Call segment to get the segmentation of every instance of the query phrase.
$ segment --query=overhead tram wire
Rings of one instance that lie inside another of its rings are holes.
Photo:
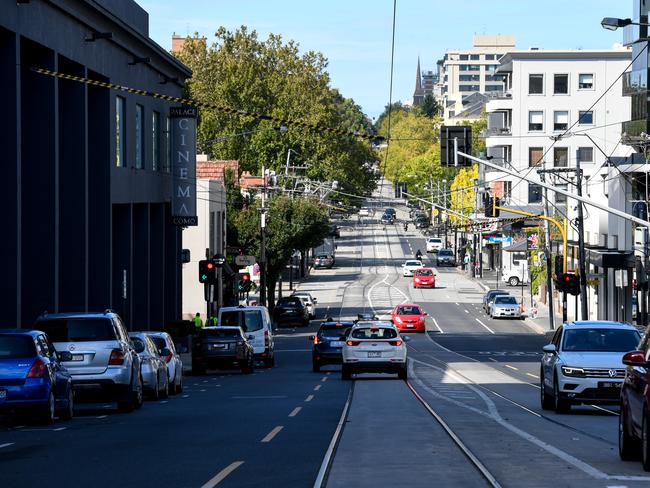
[[[397,0],[393,0],[392,34],[391,43],[391,55],[390,72],[389,95],[389,100],[387,122],[386,151],[384,157],[383,171],[381,171],[380,190],[383,186],[383,185],[388,158],[390,143],[391,124],[392,104],[393,86],[394,64],[395,37],[396,25],[396,6]]]

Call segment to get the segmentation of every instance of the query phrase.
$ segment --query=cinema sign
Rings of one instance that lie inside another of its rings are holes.
[[[170,128],[172,168],[172,224],[182,226],[197,226],[198,222],[196,206],[196,131],[197,111],[196,107],[170,107]]]

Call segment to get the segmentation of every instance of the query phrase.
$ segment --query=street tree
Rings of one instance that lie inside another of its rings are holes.
[[[462,218],[456,214],[461,214],[467,217],[474,211],[476,194],[475,190],[478,179],[478,165],[474,165],[470,168],[462,168],[454,178],[450,188],[450,198],[451,204],[450,209],[455,213],[450,213],[449,217],[452,223],[457,224],[463,224],[467,222],[467,218]]]
[[[418,107],[419,112],[426,117],[433,118],[440,115],[442,108],[433,95],[427,94],[424,98],[421,106]]]

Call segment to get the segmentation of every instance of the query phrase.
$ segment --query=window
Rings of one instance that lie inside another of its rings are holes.
[[[117,167],[125,167],[125,121],[124,117],[125,107],[125,98],[116,95],[116,106],[115,121],[116,125],[115,130],[116,130],[115,137],[115,149],[116,153],[115,160]]]
[[[564,131],[568,129],[569,116],[568,111],[554,111],[554,124],[553,131]]]
[[[104,318],[95,319],[93,318],[87,318],[83,319],[55,319],[38,321],[38,329],[46,333],[52,342],[83,342],[106,341],[112,341],[116,340],[116,332],[110,319]]]
[[[165,133],[165,152],[164,159],[165,163],[164,167],[164,171],[168,173],[171,172],[171,157],[170,134],[170,119],[167,115],[165,125],[166,128]]]
[[[468,65],[460,65],[459,68],[460,71],[480,71],[480,65],[466,64]]]
[[[139,169],[144,168],[144,108],[142,105],[136,104],[135,121],[135,167]]]
[[[543,94],[544,92],[543,86],[544,80],[544,74],[529,74],[529,94]]]
[[[469,81],[473,81],[475,82],[480,81],[480,75],[459,75],[459,80],[460,82]]]
[[[364,328],[354,329],[351,334],[351,338],[356,339],[393,339],[397,337],[397,332],[393,329],[385,328]]]
[[[543,111],[529,111],[529,131],[543,131]]]
[[[594,123],[593,111],[579,111],[579,119],[578,124],[581,125],[593,125]]]
[[[560,193],[556,192],[554,193],[555,197],[555,203],[558,204],[566,204],[567,200],[567,196]],[[568,189],[568,185],[566,184],[557,184],[556,187],[563,190],[567,191]]]
[[[528,152],[529,156],[529,167],[539,166],[542,164],[543,152],[543,147],[530,147]]]
[[[459,57],[460,60],[468,60],[469,58],[470,57],[466,54],[461,54]]]
[[[594,75],[592,74],[579,74],[579,89],[584,90],[592,90],[594,85]]]
[[[486,71],[493,71],[497,69],[498,65],[486,65],[485,67]]]
[[[589,162],[589,163],[593,162],[593,147],[582,147],[578,148],[578,158],[580,162]]]
[[[501,85],[487,85],[485,89],[487,93],[488,92],[499,91],[503,91],[504,87]]]
[[[480,60],[480,55],[478,54],[474,54],[470,55],[470,60]]]
[[[605,329],[585,329],[582,328],[578,329],[568,329],[564,335],[562,351],[589,352],[617,352],[621,353],[636,349],[639,339],[639,333],[635,330]]]
[[[511,198],[512,194],[512,181],[503,181],[503,197],[507,199]]]
[[[504,79],[502,75],[486,75],[485,77],[485,81],[488,82],[492,81],[497,82],[503,82]]]
[[[569,85],[568,74],[554,74],[554,94],[569,94]]]
[[[480,86],[478,85],[460,85],[459,87],[459,91],[462,92],[475,92],[480,91]]]
[[[152,114],[152,170],[157,171],[161,169],[160,152],[160,113],[155,111]]]
[[[528,187],[528,202],[532,204],[535,203],[541,203],[542,199],[542,187],[536,184],[530,183]]]
[[[492,54],[486,54],[485,56],[485,60],[494,60],[496,59],[496,55]]]
[[[564,147],[565,148],[557,147],[554,150],[554,167],[568,167],[568,148]]]

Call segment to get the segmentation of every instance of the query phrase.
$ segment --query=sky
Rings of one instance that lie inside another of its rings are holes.
[[[155,0],[136,0],[149,14],[150,36],[165,49],[171,49],[171,34],[187,35],[196,32],[212,40],[219,25],[234,30],[243,25],[256,30],[261,38],[273,33],[298,42],[303,51],[314,50],[322,52],[329,60],[328,70],[334,87],[347,97],[354,99],[369,117],[377,117],[389,101],[391,38],[393,4],[392,0]],[[632,0],[397,0],[393,94],[393,101],[406,101],[412,99],[418,55],[423,70],[436,70],[436,62],[448,49],[471,48],[473,34],[502,34],[515,35],[518,49],[534,47],[546,49],[584,49],[609,48],[622,41],[622,31],[606,31],[599,25],[603,17],[632,17]]]

